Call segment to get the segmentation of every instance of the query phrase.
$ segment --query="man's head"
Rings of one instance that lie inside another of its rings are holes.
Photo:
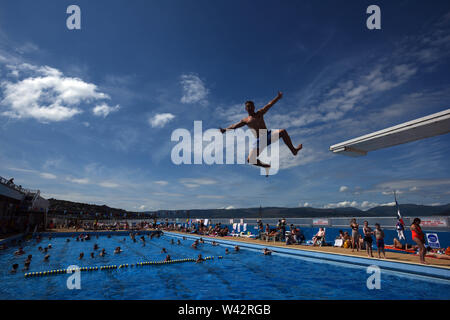
[[[246,111],[250,113],[254,112],[255,108],[254,103],[253,101],[246,101],[245,103],[245,107]]]

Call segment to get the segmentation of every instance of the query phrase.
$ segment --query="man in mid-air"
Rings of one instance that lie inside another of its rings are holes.
[[[267,105],[255,112],[254,101],[247,101],[245,104],[245,108],[248,113],[248,117],[244,118],[239,122],[230,126],[226,129],[220,128],[220,132],[224,133],[228,130],[233,130],[247,125],[255,135],[257,139],[249,153],[247,160],[250,163],[267,169],[270,168],[270,164],[266,164],[262,162],[257,158],[266,146],[268,146],[277,139],[281,137],[294,156],[297,155],[298,151],[302,149],[302,144],[299,144],[296,148],[293,144],[286,130],[284,129],[272,131],[267,129],[264,119],[264,115],[276,102],[282,98],[282,93],[279,91],[277,97],[268,103]],[[260,148],[260,130],[267,130],[267,143]]]

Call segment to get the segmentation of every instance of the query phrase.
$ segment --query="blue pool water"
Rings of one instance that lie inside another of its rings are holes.
[[[191,248],[192,240],[181,240],[182,245],[170,244],[172,237],[167,235],[151,240],[148,237],[144,248],[138,240],[135,244],[126,236],[115,235],[110,238],[103,236],[85,242],[67,241],[65,236],[41,241],[38,245],[34,239],[23,244],[26,255],[17,257],[12,254],[17,248],[10,248],[0,252],[0,299],[446,299],[450,299],[450,281],[427,279],[407,276],[385,271],[381,275],[381,290],[369,290],[366,286],[367,277],[366,268],[283,255],[264,256],[258,251],[247,249],[225,255],[225,244],[215,247],[207,243],[201,244],[197,250]],[[194,258],[200,253],[204,256],[223,256],[223,258],[206,261],[200,264],[188,263],[138,267],[105,271],[81,272],[81,290],[68,290],[66,284],[68,274],[43,277],[24,278],[22,271],[15,274],[9,274],[12,264],[19,263],[21,269],[28,254],[32,254],[33,258],[29,272],[66,268],[70,265],[93,266],[163,260],[166,254],[160,252],[164,246],[173,259]],[[50,262],[43,262],[43,254],[37,250],[39,246],[47,246],[50,242],[53,247],[50,251]],[[105,257],[100,257],[97,250],[95,258],[90,257],[95,242],[110,254]],[[119,245],[125,251],[118,255],[113,255],[113,249]],[[78,258],[80,252],[84,252],[85,256],[81,262]]]

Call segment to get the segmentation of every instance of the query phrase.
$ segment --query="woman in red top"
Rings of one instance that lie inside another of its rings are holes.
[[[412,233],[412,240],[417,243],[417,244],[419,248],[419,254],[420,262],[423,264],[428,264],[425,262],[425,258],[426,250],[424,245],[425,243],[424,234],[420,226],[421,221],[419,218],[415,218],[410,228],[410,229]]]

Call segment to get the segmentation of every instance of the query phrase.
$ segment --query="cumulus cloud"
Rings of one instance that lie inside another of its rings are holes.
[[[168,185],[168,182],[163,180],[158,180],[160,181],[155,181],[153,182],[159,185],[164,186]]]
[[[202,80],[198,76],[193,74],[188,75],[183,75],[179,78],[181,78],[181,82],[183,93],[181,100],[181,102],[186,104],[199,103],[202,105],[208,105],[206,98],[208,94],[208,90]]]
[[[349,188],[346,186],[341,186],[339,190],[339,192],[344,192],[348,191]]]
[[[120,108],[119,104],[113,107],[109,106],[105,103],[104,103],[94,107],[92,110],[94,115],[99,116],[103,116],[104,118],[110,114],[110,113],[118,111]]]
[[[167,123],[175,118],[175,117],[173,114],[169,113],[160,113],[162,114],[157,114],[149,119],[149,122],[152,127],[157,128],[159,127],[160,128],[164,127]]]
[[[84,111],[79,107],[83,103],[89,103],[96,100],[111,99],[108,95],[99,91],[95,84],[89,83],[77,78],[64,76],[62,72],[57,69],[47,66],[37,66],[25,63],[20,63],[13,65],[8,65],[8,67],[17,79],[11,80],[5,80],[1,82],[1,88],[3,92],[3,99],[0,103],[5,109],[1,114],[8,117],[20,119],[25,118],[33,118],[41,122],[62,121],[67,120]]]
[[[341,201],[343,202],[334,203],[330,203],[324,206],[324,208],[336,208],[353,207],[358,207],[358,202],[354,201]]]

